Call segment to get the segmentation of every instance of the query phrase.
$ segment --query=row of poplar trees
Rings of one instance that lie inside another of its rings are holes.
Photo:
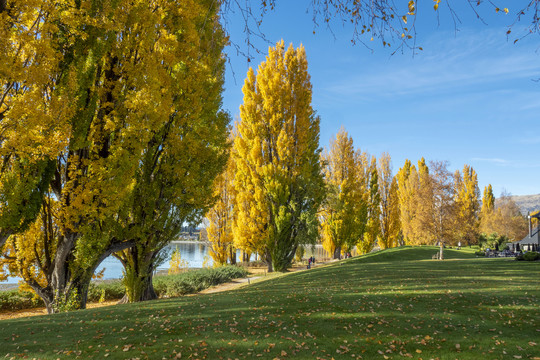
[[[96,268],[111,253],[123,264],[127,302],[156,298],[151,279],[163,247],[176,237],[185,223],[198,223],[212,204],[213,179],[223,170],[227,160],[229,116],[221,110],[224,70],[223,50],[226,40],[218,18],[219,2],[211,0],[154,1],[128,0],[103,1],[99,0],[0,1],[0,249],[2,253],[0,277],[18,276],[42,298],[49,312],[85,307],[89,283]]]
[[[427,165],[423,157],[415,167],[408,159],[394,177],[390,156],[384,153],[379,159],[355,148],[351,137],[342,128],[324,152],[319,147],[319,120],[311,106],[311,87],[304,47],[294,49],[291,44],[286,51],[283,40],[270,50],[266,61],[260,64],[256,73],[250,68],[243,88],[244,102],[240,109],[240,119],[229,137],[232,147],[226,170],[216,180],[214,193],[217,203],[207,214],[208,223],[207,232],[212,245],[211,254],[216,264],[235,263],[237,250],[241,250],[246,254],[258,253],[271,271],[284,271],[289,268],[299,247],[320,242],[335,259],[355,248],[361,253],[370,252],[376,244],[382,249],[402,245],[477,243],[481,228],[490,234],[493,230],[494,220],[501,211],[495,212],[494,198],[491,186],[486,187],[481,203],[477,175],[472,167],[465,165],[463,171],[449,172],[448,162],[434,161]]]
[[[276,44],[256,74],[250,69],[243,91],[245,98],[234,134],[229,136],[229,116],[222,111],[225,35],[218,15],[221,1],[207,0],[115,1],[89,0],[0,0],[0,251],[0,278],[18,276],[43,300],[49,312],[85,307],[90,280],[99,264],[111,254],[122,261],[127,302],[156,298],[151,279],[165,246],[176,237],[185,223],[198,224],[206,212],[212,221],[208,230],[223,263],[238,249],[262,254],[271,269],[282,271],[289,267],[299,244],[313,243],[323,233],[325,245],[336,256],[356,245],[364,252],[369,251],[377,239],[382,247],[393,246],[399,238],[415,243],[416,235],[407,228],[402,216],[393,216],[392,177],[387,165],[353,149],[351,139],[341,132],[325,154],[319,147],[319,120],[311,106],[311,86],[304,49]],[[423,181],[423,167],[415,173],[412,166],[407,176],[411,183]]]

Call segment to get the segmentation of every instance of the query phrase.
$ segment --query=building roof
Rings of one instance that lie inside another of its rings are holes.
[[[540,232],[540,227],[537,227],[532,233],[532,237],[527,236],[521,240],[513,242],[511,243],[513,244],[517,244],[519,243],[520,245],[527,244],[539,244],[540,246],[540,235],[539,230]]]

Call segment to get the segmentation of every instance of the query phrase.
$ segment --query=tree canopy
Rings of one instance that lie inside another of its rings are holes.
[[[51,312],[66,306],[84,307],[87,287],[95,268],[108,255],[133,246],[149,235],[170,239],[184,220],[195,220],[210,205],[209,196],[213,179],[222,169],[225,159],[228,117],[220,111],[224,61],[221,54],[224,42],[216,14],[219,10],[212,1],[166,1],[155,3],[140,1],[120,1],[105,3],[95,0],[42,2],[23,1],[0,3],[0,80],[1,86],[0,115],[2,171],[0,175],[0,212],[1,246],[11,234],[11,244],[5,250],[8,259],[23,259],[32,262],[40,275],[22,276],[42,298]],[[33,254],[19,240],[40,232],[40,245]],[[159,246],[154,243],[150,246],[154,252]]]

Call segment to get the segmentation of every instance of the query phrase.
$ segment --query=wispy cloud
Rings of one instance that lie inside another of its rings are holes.
[[[480,162],[485,162],[502,165],[507,165],[511,164],[511,162],[507,160],[498,158],[472,158],[471,161]]]
[[[460,93],[475,85],[486,85],[498,83],[502,86],[512,79],[530,79],[537,78],[540,74],[540,66],[539,55],[532,49],[521,51],[498,52],[497,56],[493,56],[493,48],[501,48],[501,39],[495,39],[492,31],[472,31],[459,34],[459,40],[442,42],[439,38],[444,38],[444,35],[435,35],[425,47],[430,51],[413,59],[393,58],[386,63],[365,70],[359,69],[359,73],[342,81],[334,83],[326,87],[326,92],[339,96],[357,98],[361,101],[367,97],[380,97],[426,94]],[[380,72],[378,67],[386,69]],[[502,46],[513,46],[504,43]],[[494,46],[498,41],[498,47]]]
[[[498,158],[481,158],[477,157],[470,160],[473,162],[486,162],[498,166],[502,167],[525,168],[540,168],[540,163],[536,162],[530,162],[519,160],[515,161]]]
[[[527,145],[533,145],[540,144],[540,137],[531,137],[527,138],[523,138],[518,140],[519,143]]]

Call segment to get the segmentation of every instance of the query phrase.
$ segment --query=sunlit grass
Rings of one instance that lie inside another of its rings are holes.
[[[325,359],[337,358],[392,359],[413,358],[432,359],[526,359],[540,356],[539,336],[540,332],[540,289],[538,277],[540,264],[498,259],[476,258],[470,250],[444,250],[448,261],[430,260],[437,249],[433,247],[393,249],[306,271],[270,276],[263,280],[230,292],[194,296],[47,316],[0,322],[1,355],[45,359],[68,358],[173,358],[181,354],[182,358],[232,359],[253,358],[272,359],[276,358]]]

